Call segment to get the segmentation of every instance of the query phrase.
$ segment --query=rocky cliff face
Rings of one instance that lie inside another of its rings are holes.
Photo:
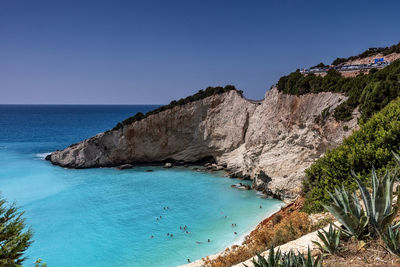
[[[331,93],[310,94],[299,96],[285,95],[272,88],[266,95],[264,100],[259,103],[248,101],[235,91],[216,95],[152,115],[140,121],[135,122],[118,130],[105,132],[60,151],[53,152],[48,159],[54,164],[72,168],[81,168],[115,166],[127,163],[143,163],[168,161],[193,162],[212,158],[220,165],[225,166],[232,176],[252,178],[257,188],[282,199],[292,199],[298,195],[305,169],[328,148],[340,144],[343,138],[351,133],[351,129],[357,127],[356,118],[344,124],[336,121],[327,113],[347,99],[343,95]],[[349,131],[342,130],[344,125],[348,125]],[[319,123],[314,120],[318,115],[321,119]]]

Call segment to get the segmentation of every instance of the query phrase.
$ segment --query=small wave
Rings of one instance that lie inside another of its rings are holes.
[[[260,191],[257,191],[256,194],[257,194],[257,198],[263,198],[264,199],[269,197],[264,193]]]
[[[36,154],[36,158],[37,157],[44,160],[46,157],[47,156],[51,154],[51,152],[46,152],[48,153],[40,153]]]

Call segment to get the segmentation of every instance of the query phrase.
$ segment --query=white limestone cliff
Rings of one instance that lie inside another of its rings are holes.
[[[53,152],[48,158],[53,164],[71,168],[107,167],[128,164],[174,161],[185,163],[198,161],[212,158],[218,165],[225,166],[231,176],[252,178],[256,188],[276,197],[286,200],[294,199],[299,193],[305,169],[328,148],[334,147],[340,144],[345,136],[351,134],[351,130],[357,128],[357,113],[350,122],[338,122],[330,114],[323,123],[317,123],[314,119],[326,109],[332,110],[347,98],[341,94],[327,92],[297,96],[283,94],[274,88],[267,92],[263,101],[257,102],[246,100],[236,91],[218,94],[155,114],[117,130],[107,131],[60,151]],[[343,129],[344,125],[348,125],[348,132]]]

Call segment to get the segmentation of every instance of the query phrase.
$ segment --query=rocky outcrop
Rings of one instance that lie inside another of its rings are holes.
[[[213,161],[219,166],[225,166],[232,176],[252,178],[256,188],[281,199],[293,199],[299,192],[305,169],[328,148],[336,146],[357,126],[356,119],[345,123],[335,121],[328,112],[347,99],[342,95],[328,92],[298,96],[282,94],[274,88],[267,92],[264,100],[260,102],[248,101],[235,91],[215,95],[152,115],[144,119],[125,126],[120,129],[102,133],[60,151],[53,152],[48,158],[53,164],[71,168],[103,167],[155,162],[174,162],[189,163],[201,161],[205,159]],[[317,123],[316,118],[324,112],[325,116]],[[344,124],[351,130],[344,131]]]

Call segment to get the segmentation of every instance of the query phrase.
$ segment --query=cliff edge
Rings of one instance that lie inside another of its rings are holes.
[[[60,151],[54,152],[46,158],[54,164],[70,168],[110,167],[129,163],[131,164],[173,161],[185,163],[213,159],[219,166],[224,166],[233,177],[246,177],[252,179],[256,188],[276,197],[290,201],[300,193],[301,183],[304,177],[304,170],[327,149],[339,145],[345,137],[351,134],[351,130],[356,128],[358,114],[354,114],[353,119],[347,122],[338,122],[331,116],[332,110],[346,99],[344,95],[337,93],[324,92],[316,94],[294,95],[286,95],[274,88],[267,92],[263,101],[257,102],[247,100],[234,90],[221,94],[217,94],[154,114],[143,119],[124,126],[117,130],[113,130],[102,133]]]

